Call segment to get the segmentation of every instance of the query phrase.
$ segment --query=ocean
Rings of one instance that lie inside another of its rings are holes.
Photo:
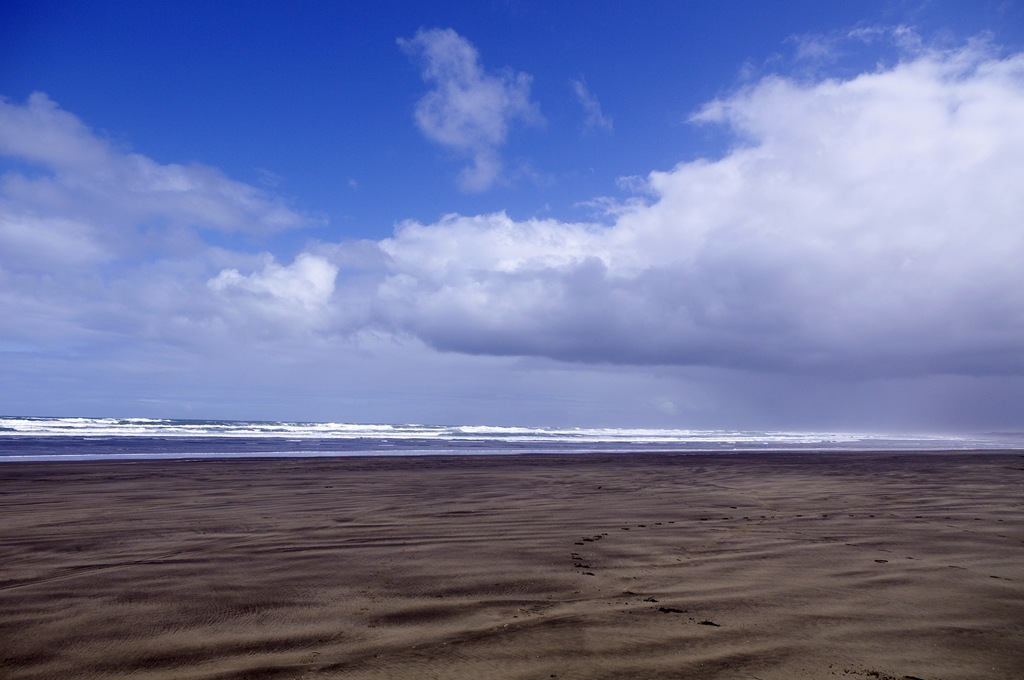
[[[664,429],[502,427],[469,425],[369,424],[310,422],[158,419],[140,418],[32,417],[0,416],[0,462],[33,461],[180,459],[216,458],[429,455],[480,455],[660,452],[732,452],[802,450],[896,451],[1024,448],[1024,434],[983,434],[970,436]]]

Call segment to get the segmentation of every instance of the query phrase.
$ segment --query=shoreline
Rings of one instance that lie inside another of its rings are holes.
[[[894,456],[1019,455],[1024,454],[1024,448],[1007,447],[989,448],[902,448],[833,448],[825,449],[809,448],[665,449],[634,448],[590,450],[577,450],[499,449],[455,451],[448,449],[405,450],[398,453],[379,451],[333,451],[319,452],[306,450],[243,452],[217,451],[206,454],[194,453],[135,453],[113,454],[47,454],[20,456],[0,456],[0,468],[10,465],[31,464],[180,463],[184,462],[197,463],[225,460],[252,462],[281,460],[382,459],[394,460],[427,458],[449,460],[468,458],[548,458],[553,457],[587,459],[598,457],[650,457],[735,456],[765,459],[775,456],[787,457],[868,456]]]
[[[992,679],[1010,677],[1024,665],[1024,451],[839,451],[807,451],[385,456],[30,462],[0,463],[0,610],[0,674],[12,678],[399,678],[616,678],[620,677]]]

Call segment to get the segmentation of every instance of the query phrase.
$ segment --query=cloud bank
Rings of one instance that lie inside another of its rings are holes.
[[[920,52],[891,67],[845,80],[798,81],[774,75],[704,107],[691,118],[695,125],[725,125],[738,141],[724,157],[686,162],[647,177],[648,201],[618,207],[610,226],[538,220],[515,221],[504,215],[452,216],[434,224],[406,223],[380,247],[390,256],[388,273],[379,288],[383,323],[417,335],[439,349],[462,352],[545,356],[565,361],[714,366],[769,371],[853,374],[993,373],[1024,372],[1024,138],[1024,54],[1000,58],[979,44],[956,50]]]
[[[0,102],[0,260],[0,351],[17,353],[19,376],[57,356],[73,367],[120,365],[125,376],[165,375],[178,391],[188,393],[178,366],[221,383],[254,384],[252,364],[280,362],[270,383],[283,384],[296,366],[336,361],[350,372],[346,382],[377,390],[361,372],[380,347],[413,347],[394,380],[432,359],[449,375],[492,356],[485,392],[519,374],[506,358],[533,361],[566,384],[589,385],[581,367],[623,367],[611,385],[637,366],[656,367],[646,385],[685,367],[730,376],[736,392],[779,401],[767,391],[752,391],[767,374],[807,392],[820,380],[896,380],[956,376],[953,386],[967,395],[984,392],[972,379],[996,380],[1002,397],[1019,393],[1024,357],[1024,54],[1002,55],[980,43],[949,50],[914,49],[896,64],[846,79],[766,77],[700,108],[689,123],[726,128],[735,144],[719,157],[686,161],[646,176],[641,195],[613,206],[601,221],[517,220],[505,214],[451,215],[432,223],[405,221],[383,241],[311,243],[292,259],[225,246],[225,233],[259,237],[313,223],[277,196],[226,177],[214,168],[162,163],[117,147],[40,93],[22,103]],[[407,47],[422,56],[436,89],[421,106],[424,129],[476,158],[468,173],[483,185],[493,180],[484,162],[499,150],[511,121],[531,110],[527,79],[483,74],[473,47],[451,31],[419,33]],[[679,387],[673,403],[700,403],[696,389]],[[301,375],[334,389],[321,369],[306,367]]]
[[[524,73],[486,73],[481,64],[478,51],[467,39],[450,29],[419,30],[412,39],[398,39],[399,45],[412,57],[421,63],[423,80],[433,88],[420,99],[415,108],[415,119],[419,128],[427,138],[471,159],[472,163],[459,174],[459,185],[463,190],[476,192],[488,189],[500,176],[502,169],[500,149],[506,142],[510,126],[517,122],[535,123],[541,120],[538,105],[530,100],[531,77]]]

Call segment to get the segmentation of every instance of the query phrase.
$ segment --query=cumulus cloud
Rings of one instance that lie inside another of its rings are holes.
[[[597,98],[589,90],[583,80],[572,80],[571,86],[585,112],[584,127],[585,131],[592,131],[611,132],[613,128],[613,120],[604,114]]]
[[[268,254],[261,270],[244,275],[234,268],[225,269],[209,281],[210,288],[220,293],[244,292],[288,309],[300,308],[307,311],[323,309],[330,300],[334,290],[338,268],[321,257],[302,253],[290,266],[281,266]]]
[[[916,52],[892,67],[842,80],[797,81],[775,75],[706,105],[692,117],[695,125],[726,125],[738,144],[721,158],[689,161],[646,178],[653,200],[619,207],[611,227],[531,220],[517,223],[503,214],[447,218],[433,225],[407,224],[380,246],[390,257],[390,270],[379,288],[384,321],[418,335],[438,348],[473,353],[539,355],[570,361],[699,365],[765,370],[887,374],[1024,372],[1024,173],[1024,55],[999,56],[976,43],[957,50]]]
[[[460,173],[459,186],[466,191],[484,191],[499,178],[502,168],[500,149],[506,142],[510,126],[517,122],[535,123],[541,120],[539,108],[530,98],[531,77],[524,73],[487,73],[481,64],[478,51],[468,40],[450,29],[419,30],[413,38],[397,40],[403,50],[422,64],[422,78],[433,88],[420,99],[415,108],[415,120],[422,133],[431,140],[471,159],[471,164]]]
[[[736,143],[724,153],[648,174],[634,199],[610,206],[602,223],[512,219],[508,214],[449,215],[433,223],[406,221],[384,241],[314,243],[292,260],[209,245],[209,232],[265,233],[310,222],[273,195],[230,179],[210,167],[166,164],[117,148],[41,94],[22,104],[0,102],[0,154],[15,159],[0,177],[0,319],[0,346],[20,354],[4,368],[29,377],[36,364],[51,366],[42,401],[62,391],[57,375],[81,375],[80,385],[115,365],[130,388],[147,395],[155,374],[186,395],[205,378],[185,378],[181,366],[218,384],[260,384],[252,365],[276,363],[272,393],[302,364],[300,381],[320,380],[324,393],[342,379],[363,381],[357,394],[377,394],[373,409],[388,409],[394,386],[417,384],[404,400],[435,404],[431,390],[456,373],[467,397],[439,420],[471,412],[478,397],[521,379],[521,395],[535,395],[550,383],[559,400],[593,416],[600,385],[602,409],[630,389],[647,410],[708,416],[734,408],[823,415],[837,395],[820,387],[831,378],[868,377],[847,390],[861,407],[883,415],[909,394],[919,401],[943,384],[953,403],[1001,413],[999,423],[1020,420],[1010,405],[1024,374],[1024,201],[1024,54],[1001,55],[976,42],[946,51],[915,49],[890,66],[846,78],[766,77],[698,109],[691,124],[726,128]],[[498,152],[511,118],[502,113],[496,133],[471,132],[485,141],[458,148]],[[453,33],[446,36],[473,58],[436,60],[435,69],[466,63],[485,81],[473,48]],[[430,379],[407,378],[432,361]],[[533,411],[541,421],[551,401]]]

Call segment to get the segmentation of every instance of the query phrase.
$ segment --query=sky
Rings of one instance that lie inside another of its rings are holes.
[[[1024,430],[1024,4],[1018,0],[623,2],[296,2],[65,2],[9,0],[0,9],[0,412],[8,415],[212,418],[395,423],[757,429],[940,433]]]

